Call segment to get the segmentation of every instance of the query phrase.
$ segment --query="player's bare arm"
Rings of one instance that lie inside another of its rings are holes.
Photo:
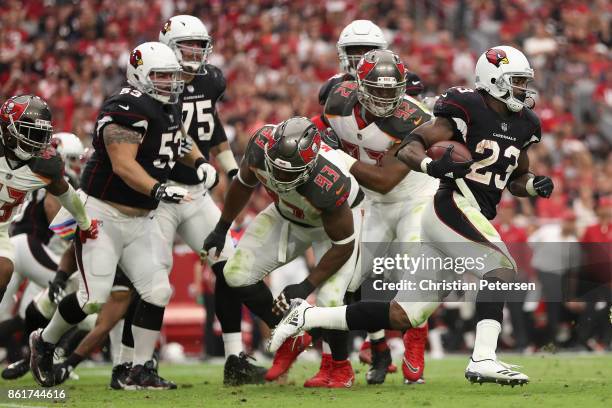
[[[244,208],[248,202],[255,186],[258,184],[258,180],[254,173],[248,166],[247,160],[243,160],[239,171],[237,175],[230,184],[221,216],[214,230],[206,237],[201,254],[203,260],[212,248],[216,248],[215,257],[219,256],[224,246],[227,233],[233,221]]]
[[[231,179],[237,174],[239,167],[235,159],[228,142],[224,141],[210,148],[210,153],[214,156],[221,167]]]
[[[352,213],[348,204],[345,202],[340,206],[328,211],[323,211],[321,215],[323,226],[332,243],[331,247],[321,258],[319,262],[310,272],[307,278],[300,283],[286,286],[275,300],[273,310],[277,314],[283,314],[289,307],[292,299],[300,298],[304,299],[310,295],[314,289],[320,286],[329,278],[337,272],[350,258],[355,244],[355,234]]]
[[[61,209],[61,205],[57,198],[51,194],[45,194],[44,203],[43,203],[46,216],[49,223],[53,220],[57,213]]]
[[[377,192],[383,194],[390,192],[395,186],[401,182],[410,171],[410,167],[395,157],[395,154],[399,148],[399,144],[385,153],[382,159],[380,167],[365,163],[361,161],[355,161],[350,168],[350,173],[355,177],[359,184],[369,189]]]
[[[545,176],[535,176],[529,169],[529,158],[526,150],[523,150],[519,156],[517,168],[513,172],[509,183],[508,184],[508,190],[514,195],[519,197],[538,196],[546,198],[550,197],[554,188],[553,180]]]
[[[437,142],[451,140],[453,136],[453,127],[447,118],[440,117],[436,117],[413,130],[400,146],[396,154],[397,158],[406,164],[412,169],[418,171],[422,171],[421,164],[426,157],[426,149]]]
[[[158,182],[146,172],[142,166],[136,160],[136,156],[143,136],[138,132],[134,130],[114,124],[108,124],[103,131],[103,137],[107,152],[112,164],[113,172],[117,175],[131,188],[145,195],[150,195],[153,188]]]

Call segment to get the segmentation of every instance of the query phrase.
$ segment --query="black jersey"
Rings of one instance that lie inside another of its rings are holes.
[[[335,86],[346,81],[355,81],[356,79],[352,74],[346,73],[340,73],[331,77],[321,86],[318,97],[320,105],[324,106],[330,93]],[[406,85],[406,94],[410,96],[416,96],[423,92],[424,88],[421,80],[418,75],[412,72],[407,72],[406,77],[407,84]]]
[[[489,220],[496,216],[496,207],[500,200],[502,192],[518,164],[519,155],[533,143],[539,142],[541,138],[541,130],[539,118],[532,110],[525,108],[504,118],[487,106],[482,92],[466,88],[455,87],[449,89],[439,97],[434,107],[434,116],[448,118],[454,127],[454,140],[466,145],[473,158],[472,172],[466,176],[465,181],[475,197],[483,213]],[[454,181],[441,180],[440,189],[447,188],[458,189]]]
[[[270,139],[275,126],[266,125],[255,133],[248,144],[244,159],[272,198],[281,216],[297,224],[305,226],[322,226],[320,215],[322,211],[328,211],[340,206],[346,201],[351,206],[357,205],[363,198],[363,194],[354,178],[350,175],[344,162],[340,157],[338,153],[325,144],[321,144],[321,150],[317,158],[316,164],[308,180],[294,189],[287,192],[277,192],[269,180],[265,164],[264,146]]]
[[[156,200],[129,187],[120,177],[113,173],[112,165],[106,149],[103,137],[104,128],[109,124],[113,123],[138,132],[143,136],[137,153],[136,160],[150,176],[161,182],[166,182],[177,157],[180,144],[181,133],[179,128],[180,116],[179,104],[171,105],[163,104],[127,84],[122,90],[105,101],[99,113],[93,134],[93,146],[95,150],[91,158],[87,163],[81,179],[81,188],[88,194],[97,198],[137,208],[154,209],[159,204]]]
[[[187,133],[194,141],[204,156],[209,159],[209,149],[227,140],[226,134],[217,112],[216,105],[226,90],[226,81],[220,69],[215,66],[207,64],[205,68],[205,74],[194,77],[193,81],[186,85],[182,97],[182,104],[183,122]],[[184,184],[193,185],[201,183],[194,169],[177,161],[170,175],[170,179]]]

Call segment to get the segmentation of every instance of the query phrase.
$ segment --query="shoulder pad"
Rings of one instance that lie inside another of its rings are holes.
[[[351,179],[343,173],[341,169],[323,156],[319,155],[316,166],[308,182],[298,187],[298,191],[303,195],[317,208],[321,210],[333,209],[342,205],[347,199],[351,190]]]
[[[345,81],[340,83],[339,83],[333,87],[328,96],[325,105],[325,115],[343,116],[347,116],[351,114],[353,108],[357,102],[357,82],[353,81]]]
[[[105,101],[100,111],[100,119],[108,117],[104,120],[108,123],[115,123],[121,126],[132,128],[140,133],[144,134],[148,127],[149,118],[155,117],[158,113],[156,104],[148,95],[137,96],[140,92],[134,88],[128,87],[124,87],[119,94],[113,96]]]
[[[470,88],[454,87],[446,90],[435,103],[434,108],[434,115],[450,118],[457,118],[462,120],[469,124],[472,120],[471,116],[475,115],[483,106],[484,100],[480,93]]]
[[[532,144],[540,142],[541,138],[541,123],[539,118],[536,113],[532,110],[526,107],[521,111],[524,112],[525,118],[528,121],[533,125],[533,130],[529,140],[525,144],[522,148],[525,148]]]
[[[223,93],[225,92],[227,83],[223,73],[219,68],[214,65],[210,64],[206,64],[204,67],[210,77],[210,80],[215,84],[215,88],[218,90],[218,94],[217,98],[220,98]]]
[[[330,93],[335,86],[340,83],[346,81],[352,81],[354,78],[349,74],[343,73],[339,73],[329,78],[321,87],[319,93],[319,103],[321,106],[325,106],[326,101]]]
[[[54,180],[62,178],[64,173],[64,164],[61,157],[53,147],[49,147],[40,157],[36,157],[27,162],[32,172],[48,179]]]
[[[249,166],[263,169],[265,146],[267,142],[271,139],[273,131],[275,127],[274,125],[265,125],[257,131],[255,133],[250,139],[245,152],[245,158]]]
[[[382,131],[395,138],[401,141],[411,133],[414,129],[422,124],[427,122],[431,119],[431,115],[417,102],[409,98],[405,98],[392,115],[376,122],[378,126]]]
[[[407,72],[406,77],[406,94],[412,96],[416,96],[420,94],[424,91],[424,85],[421,80],[419,76],[415,73],[411,72]]]

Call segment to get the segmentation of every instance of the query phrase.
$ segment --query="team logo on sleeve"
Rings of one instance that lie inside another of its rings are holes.
[[[503,63],[508,65],[509,61],[507,57],[506,52],[500,49],[489,49],[486,53],[486,57],[488,61],[498,67]]]
[[[162,28],[161,33],[165,35],[167,32],[171,31],[171,20],[169,20],[165,22]]]
[[[143,65],[142,55],[140,50],[135,50],[131,53],[130,58],[130,63],[134,68],[138,68],[138,66]]]

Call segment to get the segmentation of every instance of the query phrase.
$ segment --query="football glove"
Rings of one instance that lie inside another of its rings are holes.
[[[326,130],[321,132],[321,137],[322,141],[330,147],[335,150],[339,149],[343,146],[340,139],[334,131],[333,129],[328,127]]]
[[[216,248],[216,252],[215,256],[219,257],[224,247],[227,234],[227,232],[232,224],[220,219],[216,225],[213,231],[208,235],[204,241],[202,249],[200,252],[200,258],[203,262],[207,259],[209,251],[213,248]]]
[[[454,162],[452,158],[452,154],[454,146],[450,145],[447,148],[443,156],[439,159],[430,161],[427,165],[427,174],[433,177],[440,179],[448,178],[453,179],[458,179],[464,177],[471,172],[471,166],[473,162],[472,160],[465,162]]]
[[[190,201],[191,197],[186,189],[181,187],[175,186],[169,186],[164,183],[157,183],[153,188],[151,192],[151,196],[157,200],[170,203],[180,203]]]
[[[58,304],[65,295],[65,290],[67,282],[69,275],[65,272],[61,270],[58,270],[53,280],[49,281],[48,292],[48,297],[52,303]]]
[[[546,176],[537,176],[533,178],[533,188],[536,194],[541,197],[546,198],[550,197],[554,189],[554,184],[551,178]]]
[[[189,154],[193,149],[193,145],[194,143],[192,138],[190,137],[182,137],[180,142],[179,153],[179,157],[182,157]]]
[[[98,220],[92,218],[91,223],[89,229],[85,230],[81,230],[79,227],[79,236],[80,242],[84,244],[88,239],[96,239],[98,235]]]
[[[290,308],[292,299],[305,299],[312,293],[315,288],[306,278],[305,280],[298,284],[287,285],[274,301],[272,310],[274,314],[280,315],[284,314]]]
[[[211,189],[215,187],[218,183],[219,179],[216,169],[202,158],[198,158],[196,161],[195,166],[198,178],[203,184],[206,189]]]

